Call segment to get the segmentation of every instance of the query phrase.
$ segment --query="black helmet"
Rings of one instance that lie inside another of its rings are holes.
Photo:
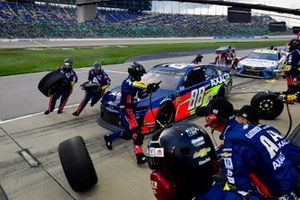
[[[152,138],[148,145],[148,163],[150,168],[154,171],[159,172],[169,181],[176,186],[178,198],[175,199],[191,199],[208,191],[212,184],[212,175],[214,174],[215,170],[216,157],[214,147],[207,133],[200,127],[196,125],[188,123],[178,123],[162,131],[162,133],[157,137]]]
[[[288,44],[289,48],[290,46],[289,50],[292,51],[298,49],[299,49],[300,45],[300,40],[298,39],[294,39],[290,40],[290,42]]]
[[[256,108],[250,105],[246,105],[244,106],[237,112],[237,116],[247,119],[251,124],[257,125],[259,122],[259,114]]]
[[[207,107],[207,115],[212,114],[216,115],[219,121],[225,124],[227,124],[234,116],[234,110],[233,106],[226,98],[222,97],[217,97],[210,101]]]
[[[141,64],[134,62],[128,69],[128,71],[129,75],[133,77],[133,79],[137,80],[135,81],[140,81],[142,76],[145,74],[146,74],[146,70],[145,69]]]
[[[73,64],[72,60],[70,58],[66,58],[64,61],[64,67],[68,68],[72,68],[72,64]]]

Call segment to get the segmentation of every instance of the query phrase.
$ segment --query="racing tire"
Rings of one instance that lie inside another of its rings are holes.
[[[291,134],[289,134],[288,139],[295,145],[300,148],[300,124],[298,124],[296,128],[293,130]]]
[[[82,192],[86,191],[90,189],[98,182],[98,178],[93,164],[83,139],[81,136],[77,136],[70,139],[66,140],[59,144],[58,150],[60,161],[62,165],[63,170],[71,188],[76,192]]]
[[[163,127],[160,125],[167,126],[169,124],[173,123],[175,120],[175,112],[173,104],[169,102],[164,102],[160,107],[158,113],[156,117],[156,128],[159,129]]]
[[[227,96],[226,92],[227,94],[225,87],[223,86],[221,86],[217,94],[217,97],[226,97]]]
[[[40,81],[38,85],[38,89],[46,96],[48,97],[53,95],[59,91],[64,90],[68,91],[69,90],[72,88],[70,81],[62,74],[57,70],[55,70],[45,75]]]
[[[284,108],[284,104],[280,96],[274,93],[270,92],[258,92],[251,100],[251,105],[256,108],[259,113],[259,115],[261,119],[272,120],[279,116],[282,112]]]

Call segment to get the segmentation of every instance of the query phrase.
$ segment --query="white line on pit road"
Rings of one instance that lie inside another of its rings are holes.
[[[7,123],[16,121],[29,118],[41,115],[45,114],[43,113],[45,112],[41,112],[37,113],[31,114],[23,116],[22,116],[15,118],[2,121],[0,121],[0,125],[5,124]],[[65,108],[71,108],[76,107],[80,104],[75,104],[73,105],[65,106]],[[56,109],[53,111],[57,111],[59,109]]]

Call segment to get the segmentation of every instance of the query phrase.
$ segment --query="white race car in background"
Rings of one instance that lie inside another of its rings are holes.
[[[282,50],[274,49],[275,50],[265,49],[257,49],[249,54],[249,55],[242,59],[241,59],[237,65],[237,70],[236,74],[240,76],[257,77],[264,78],[268,79],[273,78],[277,75],[275,74],[282,72],[288,53]]]

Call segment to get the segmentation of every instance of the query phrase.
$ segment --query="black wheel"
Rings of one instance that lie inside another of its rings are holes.
[[[175,113],[173,104],[169,102],[165,102],[160,106],[156,119],[156,125],[157,129],[162,128],[162,125],[165,126],[173,122],[174,122],[175,117]]]
[[[93,164],[85,144],[83,138],[79,136],[72,138],[67,140],[59,144],[58,150],[60,159],[64,172],[69,183],[72,189],[76,192],[83,192],[88,190],[94,186],[98,181],[97,175]]]
[[[253,97],[251,101],[251,105],[255,107],[258,111],[261,119],[272,120],[279,116],[282,112],[284,107],[284,104],[280,96],[274,93],[270,92],[259,92]]]
[[[224,86],[221,86],[217,94],[217,97],[226,97],[226,90]]]
[[[231,91],[232,89],[232,81],[231,81],[227,84],[226,88],[225,92],[226,90],[225,94],[225,97],[227,97]]]
[[[69,80],[62,74],[57,70],[56,70],[54,71],[53,71],[44,76],[40,81],[38,85],[38,89],[46,96],[48,97],[53,95],[58,92],[56,91],[65,90],[70,90],[71,88],[71,84]]]
[[[289,140],[295,145],[300,148],[300,124],[297,125],[297,126],[293,131],[288,137]]]

